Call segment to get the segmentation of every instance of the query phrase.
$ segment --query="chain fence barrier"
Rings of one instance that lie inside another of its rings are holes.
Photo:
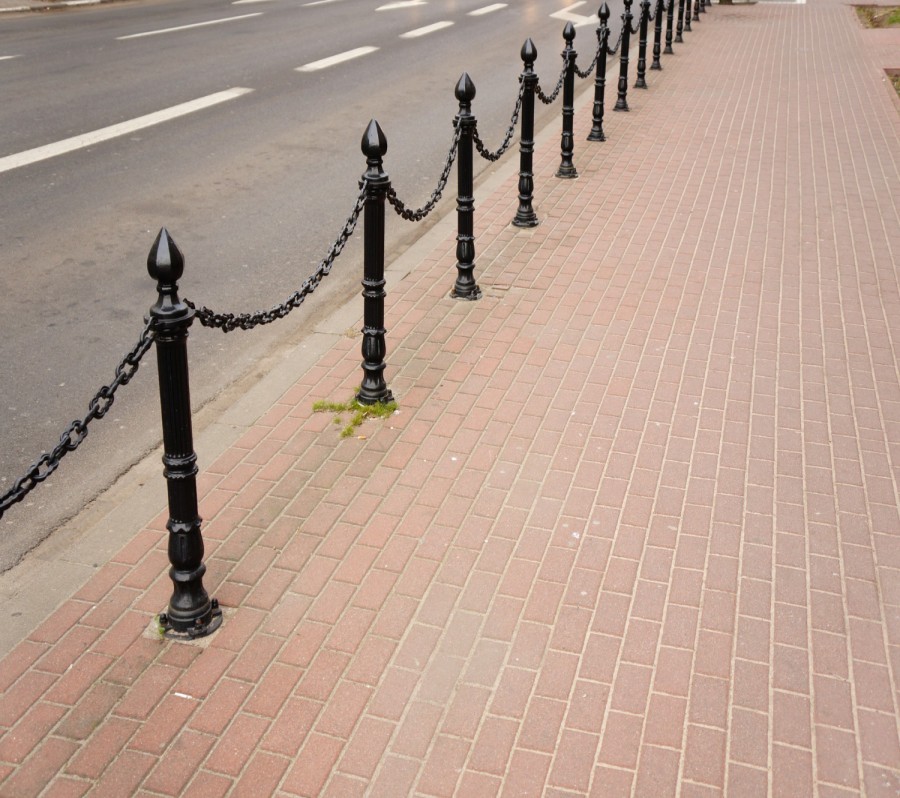
[[[136,344],[116,367],[113,382],[101,387],[89,403],[87,414],[83,418],[74,420],[62,434],[58,443],[51,452],[45,452],[37,459],[23,476],[15,481],[12,487],[0,497],[0,519],[11,506],[21,501],[39,484],[43,482],[56,470],[64,456],[69,452],[75,451],[87,437],[90,423],[95,419],[102,419],[113,404],[117,390],[120,386],[128,384],[138,369],[141,360],[153,343],[154,337],[152,322],[148,320]]]
[[[56,470],[65,454],[78,448],[87,436],[88,426],[92,420],[105,417],[119,387],[128,383],[155,339],[149,321],[137,343],[116,368],[114,381],[99,390],[89,404],[88,412],[84,418],[73,421],[61,436],[59,442],[50,453],[44,452],[0,499],[0,516],[13,505],[19,502]],[[205,306],[199,306],[189,299],[183,300],[196,314],[196,318],[202,326],[227,333],[238,329],[249,330],[283,318],[302,305],[330,273],[334,263],[355,231],[359,217],[365,205],[366,182],[362,179],[356,201],[338,236],[317,268],[302,284],[300,288],[281,303],[265,310],[242,313],[217,312]],[[454,135],[437,186],[422,208],[410,209],[391,186],[386,193],[386,199],[401,218],[413,222],[422,221],[433,211],[443,196],[458,153],[461,131],[454,119]],[[486,146],[476,126],[473,136],[475,148],[481,157],[494,163],[510,149],[522,109],[525,86],[520,75],[520,86],[509,126],[498,149],[492,151]],[[570,59],[568,52],[563,54],[564,63],[555,87],[550,94],[545,93],[537,79],[534,85],[535,94],[546,106],[555,102],[563,88]],[[591,63],[584,71],[574,64],[574,72],[582,79],[590,77],[598,62],[600,51],[599,46]],[[607,46],[607,56],[615,55],[623,40],[623,28],[614,47]],[[632,33],[638,33],[640,16]]]
[[[474,194],[471,146],[487,161],[497,161],[509,150],[522,117],[518,210],[513,225],[530,228],[540,223],[533,209],[534,96],[550,106],[565,89],[563,104],[562,162],[556,177],[577,177],[573,156],[574,75],[586,80],[596,69],[594,127],[588,140],[603,141],[602,124],[606,61],[599,61],[622,50],[618,99],[614,110],[626,110],[628,36],[644,30],[641,55],[645,52],[647,22],[658,19],[664,9],[672,12],[674,0],[657,0],[656,13],[651,15],[649,0],[644,0],[634,29],[628,0],[616,46],[609,48],[608,6],[601,7],[597,50],[587,69],[578,68],[572,23],[566,25],[562,69],[553,92],[546,94],[532,68],[537,54],[529,38],[522,50],[525,66],[509,125],[498,150],[490,150],[482,139],[470,106],[476,92],[466,72],[456,88],[461,110],[453,122],[454,134],[435,189],[421,208],[411,209],[400,199],[382,165],[388,143],[376,120],[371,120],[361,143],[368,162],[354,206],[323,260],[294,293],[275,307],[250,313],[220,313],[177,296],[177,282],[183,272],[184,258],[163,227],[148,260],[148,270],[156,280],[160,299],[153,307],[137,342],[116,367],[113,382],[102,387],[89,402],[87,415],[70,423],[51,452],[44,452],[0,499],[0,517],[55,472],[64,456],[81,445],[93,420],[103,418],[112,406],[117,390],[131,380],[150,347],[156,342],[160,383],[165,467],[169,498],[170,574],[175,589],[167,611],[157,616],[166,636],[187,639],[211,634],[222,622],[222,612],[203,587],[202,538],[196,503],[196,452],[170,451],[169,441],[192,440],[187,358],[187,330],[195,317],[202,326],[228,332],[272,323],[299,308],[329,274],[365,212],[364,273],[363,383],[355,399],[364,405],[394,400],[383,378],[385,352],[384,299],[385,201],[405,221],[420,222],[433,212],[447,186],[455,162],[459,171],[459,194],[457,204],[457,279],[450,296],[474,301],[483,295],[475,280]],[[658,58],[660,30],[656,27],[654,58]],[[688,13],[684,30],[690,30],[690,0],[686,0]],[[682,4],[679,0],[679,42]],[[694,14],[702,0],[695,0]]]

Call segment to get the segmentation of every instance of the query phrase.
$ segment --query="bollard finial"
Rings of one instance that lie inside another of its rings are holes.
[[[521,50],[521,57],[526,66],[532,66],[536,60],[537,56],[537,50],[531,38],[528,38],[524,43]]]
[[[606,25],[607,22],[610,17],[610,11],[608,6],[605,1],[600,8],[598,14],[602,24]]]
[[[467,72],[464,72],[460,78],[455,89],[455,96],[460,103],[471,103],[476,95],[476,90],[475,86]]]
[[[575,38],[576,34],[576,30],[572,22],[570,21],[566,23],[563,33],[563,37],[567,44],[571,45]]]
[[[184,271],[184,256],[163,226],[156,238],[147,259],[147,267],[149,275],[159,283],[174,284],[180,279]]]
[[[385,136],[377,121],[373,118],[369,123],[361,141],[361,150],[368,160],[373,161],[380,160],[387,153],[387,141]]]

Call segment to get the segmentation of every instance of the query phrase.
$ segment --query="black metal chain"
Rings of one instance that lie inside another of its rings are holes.
[[[515,129],[520,115],[524,96],[524,82],[520,77],[520,87],[515,107],[511,117],[511,121],[504,138],[498,150],[492,152],[486,147],[479,134],[476,126],[473,137],[474,142],[476,149],[483,159],[493,162],[499,160],[509,148],[515,133]]]
[[[436,188],[429,199],[423,207],[415,210],[410,210],[397,195],[392,186],[387,193],[387,199],[398,215],[405,220],[417,222],[427,217],[441,198],[449,178],[453,164],[457,155],[461,132],[456,120],[454,120],[454,134],[452,143]]]
[[[90,401],[87,414],[81,419],[75,419],[62,434],[57,445],[50,453],[44,452],[33,464],[24,476],[17,480],[11,489],[0,497],[0,518],[13,505],[24,499],[36,486],[44,481],[55,471],[66,454],[77,449],[87,436],[89,423],[95,419],[103,418],[113,404],[116,392],[120,386],[128,383],[138,369],[141,360],[154,341],[154,332],[151,328],[152,322],[148,321],[136,344],[115,369],[115,377],[111,383],[102,387]]]
[[[578,77],[585,79],[591,77],[599,59],[600,53],[600,47],[598,43],[598,47],[593,60],[589,66],[583,71],[578,68],[576,63],[574,70]]]
[[[622,42],[622,38],[626,35],[624,30],[619,30],[619,39],[616,43],[616,47],[609,47],[609,40],[607,37],[606,52],[607,55],[614,55],[619,52],[619,46]]]
[[[620,30],[620,34],[615,46],[612,48],[607,47],[607,54],[611,56],[616,55],[621,44],[623,39],[624,34],[624,30]]]
[[[567,52],[564,58],[564,64],[559,79],[555,88],[550,95],[546,95],[543,91],[538,81],[535,85],[535,91],[537,96],[543,104],[550,105],[555,101],[559,94],[564,82],[568,67],[569,57]]]
[[[185,303],[196,311],[196,317],[204,327],[219,328],[226,333],[237,329],[248,330],[283,318],[303,303],[306,297],[314,292],[323,278],[330,273],[334,260],[339,256],[354,231],[360,214],[365,204],[366,190],[366,181],[362,181],[359,195],[353,208],[339,235],[318,267],[303,283],[300,289],[296,291],[282,303],[268,310],[236,315],[231,313],[216,313],[205,307],[197,308],[195,304],[185,298]]]

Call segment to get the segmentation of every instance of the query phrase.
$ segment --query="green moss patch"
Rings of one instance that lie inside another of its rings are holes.
[[[856,6],[857,13],[861,21],[865,27],[874,28],[900,27],[900,6]]]
[[[340,437],[345,438],[353,436],[364,421],[371,418],[385,418],[394,414],[398,407],[396,402],[378,403],[371,405],[362,404],[355,397],[346,403],[339,403],[328,401],[319,401],[313,404],[313,412],[326,412],[336,414],[333,421],[334,425],[343,425]],[[349,416],[349,421],[345,422],[346,416]]]

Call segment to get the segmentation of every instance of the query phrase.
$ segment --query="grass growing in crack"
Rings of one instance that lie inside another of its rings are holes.
[[[900,26],[900,7],[884,6],[856,6],[856,11],[864,26],[871,28],[876,28],[895,27]]]
[[[385,403],[377,403],[373,405],[364,405],[354,398],[345,403],[339,403],[328,401],[318,401],[313,404],[313,412],[330,412],[336,414],[333,423],[337,425],[342,425],[346,414],[350,413],[350,419],[341,432],[341,438],[351,437],[365,420],[371,418],[386,418],[397,412],[397,403],[393,401]]]

